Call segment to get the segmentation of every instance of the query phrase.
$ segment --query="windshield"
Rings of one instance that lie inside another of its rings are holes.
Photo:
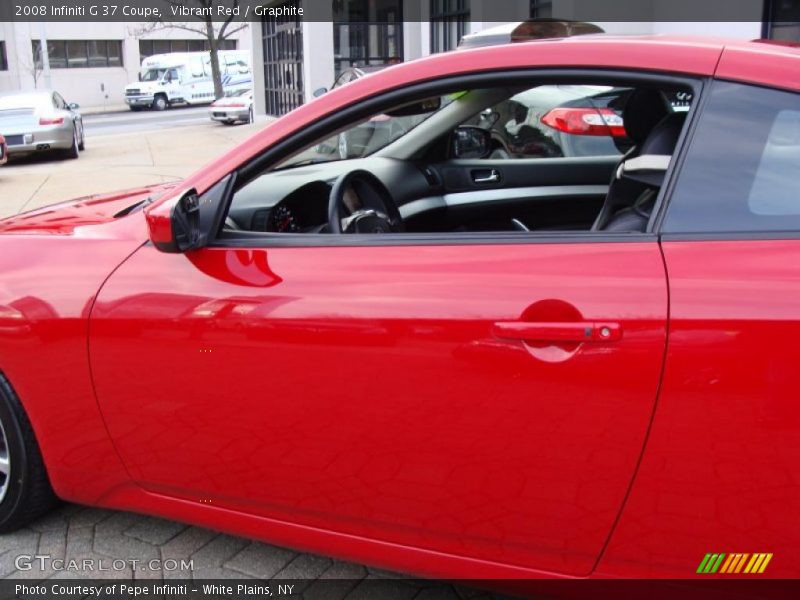
[[[167,70],[168,69],[149,69],[141,76],[141,81],[148,82],[156,81],[160,80]]]
[[[366,157],[382,149],[405,135],[450,102],[450,98],[442,98],[438,109],[415,115],[392,116],[385,114],[379,114],[346,129],[340,133],[325,140],[303,151],[284,162],[277,168],[287,168],[306,164],[327,162]]]

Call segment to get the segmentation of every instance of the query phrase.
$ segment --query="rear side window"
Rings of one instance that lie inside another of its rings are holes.
[[[694,135],[670,202],[663,231],[669,233],[722,233],[800,231],[800,98],[798,94],[726,82],[714,82],[709,100]]]

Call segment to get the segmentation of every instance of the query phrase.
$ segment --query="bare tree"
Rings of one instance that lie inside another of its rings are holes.
[[[43,72],[42,53],[40,40],[33,44],[33,52],[32,59],[24,59],[20,61],[23,70],[31,75],[34,83],[34,89],[38,89],[38,85],[39,79]]]
[[[220,99],[224,94],[218,53],[222,42],[247,27],[248,23],[233,24],[234,12],[239,6],[239,0],[161,0],[166,4],[176,7],[184,7],[196,10],[196,16],[191,16],[192,21],[182,22],[173,22],[162,19],[154,20],[132,32],[137,36],[163,29],[178,29],[192,32],[203,36],[208,42],[210,53],[213,85],[215,97]],[[220,5],[233,9],[230,14],[224,21],[216,22],[213,16],[217,14],[217,9]],[[172,9],[168,11],[161,11],[172,15]]]

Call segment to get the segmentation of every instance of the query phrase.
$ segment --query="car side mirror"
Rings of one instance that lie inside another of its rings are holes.
[[[205,247],[222,228],[223,211],[219,210],[223,201],[232,190],[234,178],[229,175],[198,196],[194,188],[189,189],[183,188],[164,200],[156,202],[144,209],[150,240],[159,251],[171,253],[183,253]]]
[[[159,251],[170,253],[181,253],[200,247],[200,228],[199,224],[200,208],[200,200],[195,190],[191,189],[183,192],[176,202],[168,200],[152,209],[145,210],[150,240]]]
[[[450,142],[451,154],[452,158],[467,159],[487,158],[491,152],[492,142],[490,132],[482,128],[473,126],[460,126],[452,133]]]
[[[328,89],[325,87],[320,87],[313,92],[313,96],[315,97],[319,97],[327,93]]]
[[[70,110],[74,111],[79,109],[80,107],[81,106],[77,103],[70,103],[67,105]]]

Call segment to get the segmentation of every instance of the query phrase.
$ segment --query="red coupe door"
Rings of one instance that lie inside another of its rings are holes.
[[[656,240],[588,243],[588,236],[569,243],[238,249],[207,249],[185,255],[164,254],[146,245],[111,275],[92,310],[91,361],[100,403],[113,439],[133,478],[150,490],[315,527],[458,555],[570,574],[589,574],[618,514],[632,478],[653,411],[665,347],[667,293],[662,258]]]
[[[691,576],[708,551],[721,556],[717,573],[793,579],[800,573],[800,527],[796,527],[800,506],[800,411],[797,404],[800,385],[797,340],[800,335],[800,191],[800,94],[718,80],[713,84],[669,202],[662,230],[665,261],[669,277],[671,312],[669,346],[657,414],[637,480],[602,565],[606,574],[630,573],[633,567],[643,576],[667,578]]]

